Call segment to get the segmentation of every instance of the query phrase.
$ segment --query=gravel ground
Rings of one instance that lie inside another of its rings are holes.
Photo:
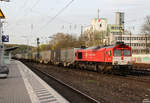
[[[143,77],[130,76],[130,78],[126,77],[112,75],[100,74],[95,72],[85,71],[77,69],[71,69],[60,67],[50,65],[46,65],[33,63],[25,63],[30,67],[34,67],[41,70],[45,71],[61,80],[70,85],[81,91],[94,98],[102,102],[103,103],[144,103],[143,99],[149,99],[150,101],[150,76],[141,76]],[[145,80],[146,78],[146,81],[145,82],[141,81],[142,79]],[[146,102],[146,103],[150,103],[150,102]]]

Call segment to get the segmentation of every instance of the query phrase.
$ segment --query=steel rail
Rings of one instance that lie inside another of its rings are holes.
[[[50,78],[51,78],[61,84],[71,89],[77,93],[92,101],[94,102],[92,103],[102,103],[97,100],[91,97],[84,93],[69,85],[58,79],[46,72],[42,71],[38,69],[35,70],[41,73]],[[35,68],[34,67],[34,69],[35,69]]]

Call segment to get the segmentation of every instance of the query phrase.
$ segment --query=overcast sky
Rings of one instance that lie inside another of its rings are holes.
[[[150,8],[149,3],[150,5],[150,0],[74,0],[74,2],[58,16],[52,22],[51,20],[58,12],[68,4],[71,0],[10,0],[10,2],[1,2],[0,5],[2,10],[6,17],[6,22],[4,25],[4,34],[10,35],[10,43],[28,44],[27,43],[34,45],[36,44],[36,37],[40,37],[41,38],[41,42],[44,43],[48,42],[48,37],[58,32],[72,33],[75,35],[79,35],[80,31],[80,26],[83,25],[90,25],[90,23],[91,19],[97,17],[97,10],[99,7],[100,11],[100,17],[108,19],[108,23],[112,24],[113,22],[114,24],[114,13],[117,11],[125,12],[125,25],[126,29],[130,29],[134,33],[140,33],[140,30],[142,25],[144,21],[145,16],[150,15]],[[132,29],[132,27],[135,27],[135,30]]]

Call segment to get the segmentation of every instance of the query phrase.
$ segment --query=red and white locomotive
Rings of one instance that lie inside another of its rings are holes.
[[[96,47],[84,48],[78,49],[75,53],[75,59],[76,65],[80,66],[82,68],[95,69],[93,70],[107,72],[111,72],[115,70],[122,70],[124,71],[132,69],[132,51],[131,47],[130,47],[122,42],[117,42],[115,45],[99,47],[100,46]]]

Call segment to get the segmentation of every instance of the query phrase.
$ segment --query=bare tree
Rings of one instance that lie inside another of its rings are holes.
[[[150,34],[150,16],[147,16],[145,20],[145,23],[143,25],[142,31],[147,34]]]
[[[50,40],[51,45],[51,49],[58,49],[63,48],[74,47],[78,47],[79,45],[78,40],[76,39],[77,38],[69,34],[60,33],[56,33],[58,34],[53,35],[51,42]]]
[[[145,35],[145,39],[146,47],[146,54],[149,53],[150,46],[149,42],[150,34],[150,16],[146,16],[145,23],[144,22],[142,30]]]
[[[94,31],[90,32],[92,31],[84,32],[84,38],[86,38],[86,41],[85,41],[88,47],[89,46],[95,46],[99,45],[100,46],[105,45],[104,40],[105,40],[106,32],[104,31],[95,31],[97,30]]]

